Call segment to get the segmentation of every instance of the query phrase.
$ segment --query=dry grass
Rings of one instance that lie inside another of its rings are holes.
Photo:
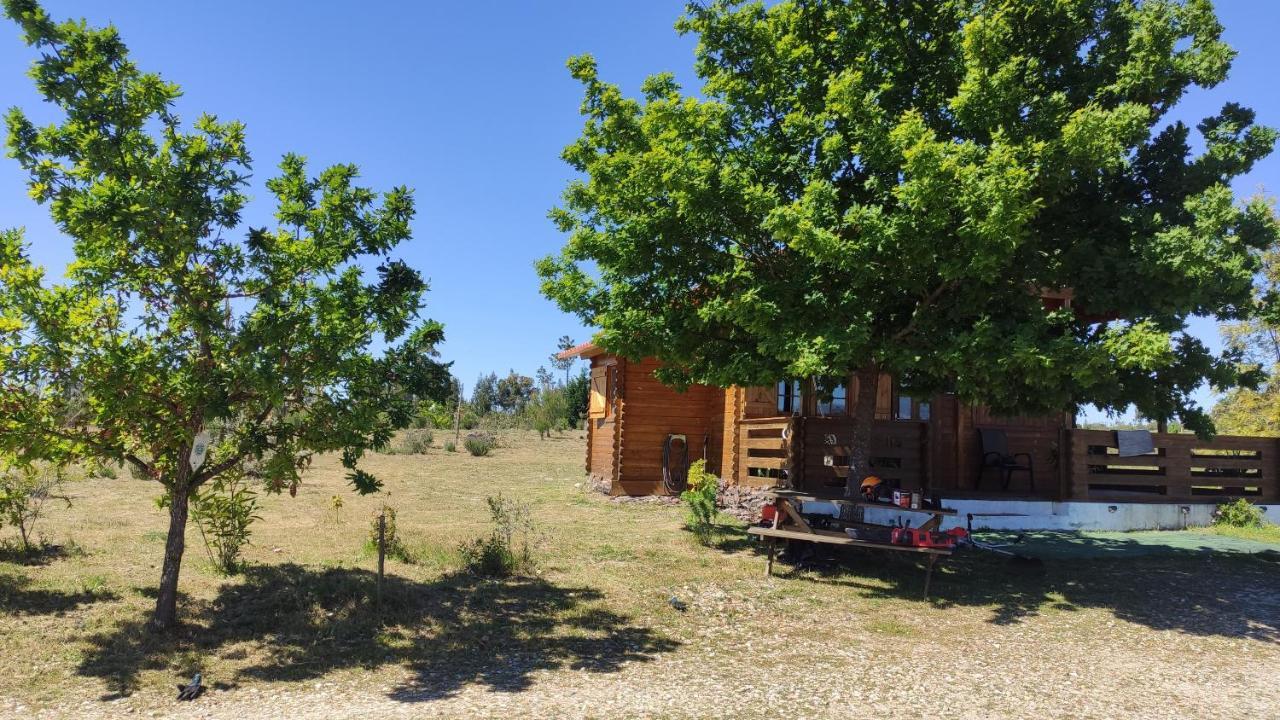
[[[1261,668],[1280,666],[1280,566],[1266,557],[1169,556],[1055,563],[1029,574],[986,557],[959,557],[934,579],[934,600],[920,602],[921,571],[909,560],[874,555],[765,580],[762,559],[739,527],[723,527],[704,548],[683,528],[680,508],[638,503],[618,504],[581,490],[583,443],[577,433],[540,442],[534,433],[507,433],[489,458],[442,451],[447,433],[436,433],[437,447],[424,455],[374,456],[367,467],[387,483],[384,495],[360,499],[349,492],[337,461],[320,460],[296,496],[266,498],[245,575],[226,579],[214,574],[193,529],[181,583],[184,628],[173,637],[155,638],[142,630],[159,572],[165,517],[153,504],[156,486],[126,478],[86,480],[74,486],[75,506],[51,514],[42,531],[65,551],[34,565],[0,559],[0,715],[44,710],[57,716],[172,708],[171,686],[198,669],[215,688],[199,705],[219,717],[245,717],[267,695],[284,716],[321,717],[338,714],[319,694],[335,687],[345,706],[376,717],[431,701],[427,714],[458,716],[475,714],[708,717],[759,714],[763,703],[783,702],[798,716],[845,715],[854,697],[870,708],[904,702],[939,713],[997,717],[1234,716],[1276,707],[1275,677]],[[458,543],[489,532],[485,498],[499,493],[528,503],[542,532],[537,576],[506,581],[481,580],[459,573]],[[390,561],[382,614],[372,606],[374,560],[363,549],[371,514],[384,501],[393,505],[414,564]],[[337,493],[345,499],[336,524],[330,498]],[[687,609],[680,612],[667,602],[674,594]]]

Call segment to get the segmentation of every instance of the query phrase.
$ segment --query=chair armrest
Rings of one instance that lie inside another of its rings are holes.
[[[1033,462],[1032,456],[1028,453],[1014,453],[1009,456],[1015,459],[1021,457],[1026,459],[1026,464],[1030,466]]]

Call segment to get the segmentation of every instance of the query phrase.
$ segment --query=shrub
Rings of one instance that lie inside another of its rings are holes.
[[[690,466],[688,474],[688,487],[680,496],[687,508],[687,525],[698,537],[701,542],[707,542],[711,530],[714,526],[717,508],[718,478],[705,470],[705,460],[699,459]]]
[[[413,563],[413,558],[398,531],[396,519],[396,510],[391,505],[383,504],[372,516],[370,526],[369,535],[364,547],[366,551],[374,554],[378,552],[379,529],[379,515],[385,515],[385,525],[383,531],[383,548],[386,556],[407,563]]]
[[[1263,510],[1245,499],[1241,498],[1232,502],[1220,504],[1214,512],[1213,525],[1243,528],[1260,528],[1264,525]]]
[[[7,524],[18,530],[23,552],[32,552],[34,527],[43,514],[49,500],[61,500],[70,508],[70,499],[60,492],[66,479],[62,468],[42,463],[30,465],[10,467],[0,472],[0,517]]]
[[[457,451],[456,444],[452,441],[447,441],[444,445],[445,451],[452,453]]]
[[[196,521],[211,562],[217,571],[230,575],[242,570],[242,550],[250,541],[252,523],[261,518],[256,514],[259,508],[257,494],[232,474],[216,479],[207,491],[193,495],[191,502],[191,516]]]
[[[431,447],[434,437],[432,430],[423,428],[421,429],[410,429],[401,431],[397,434],[395,443],[392,449],[392,454],[402,454],[411,455],[427,453]]]
[[[529,505],[499,496],[486,498],[493,526],[489,536],[464,543],[458,548],[467,571],[477,575],[492,577],[506,577],[531,571],[534,567],[533,552],[536,541],[532,514]]]
[[[497,443],[496,437],[493,434],[485,432],[474,432],[468,434],[464,440],[464,445],[470,454],[474,456],[486,456],[496,447]]]

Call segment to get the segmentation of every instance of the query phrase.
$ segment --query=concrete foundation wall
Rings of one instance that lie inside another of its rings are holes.
[[[967,525],[967,514],[974,513],[973,524],[974,529],[1011,530],[1080,530],[1117,531],[1175,529],[1210,525],[1216,503],[1175,504],[983,500],[952,499],[944,501],[944,506],[957,512],[957,516],[944,518],[942,529]],[[905,518],[910,525],[918,525],[924,516],[917,513],[900,513],[889,509],[867,508],[864,517],[868,523],[893,524],[900,518]],[[835,512],[835,504],[822,502],[805,503],[805,512]],[[1280,505],[1261,505],[1267,521],[1280,524]]]

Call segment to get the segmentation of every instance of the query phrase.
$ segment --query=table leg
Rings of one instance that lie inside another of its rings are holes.
[[[771,538],[767,538],[767,556],[766,575],[771,577],[775,553],[775,539],[770,537]]]
[[[929,554],[927,562],[926,574],[924,586],[924,599],[928,600],[932,573],[937,560],[938,556],[933,554]]]

